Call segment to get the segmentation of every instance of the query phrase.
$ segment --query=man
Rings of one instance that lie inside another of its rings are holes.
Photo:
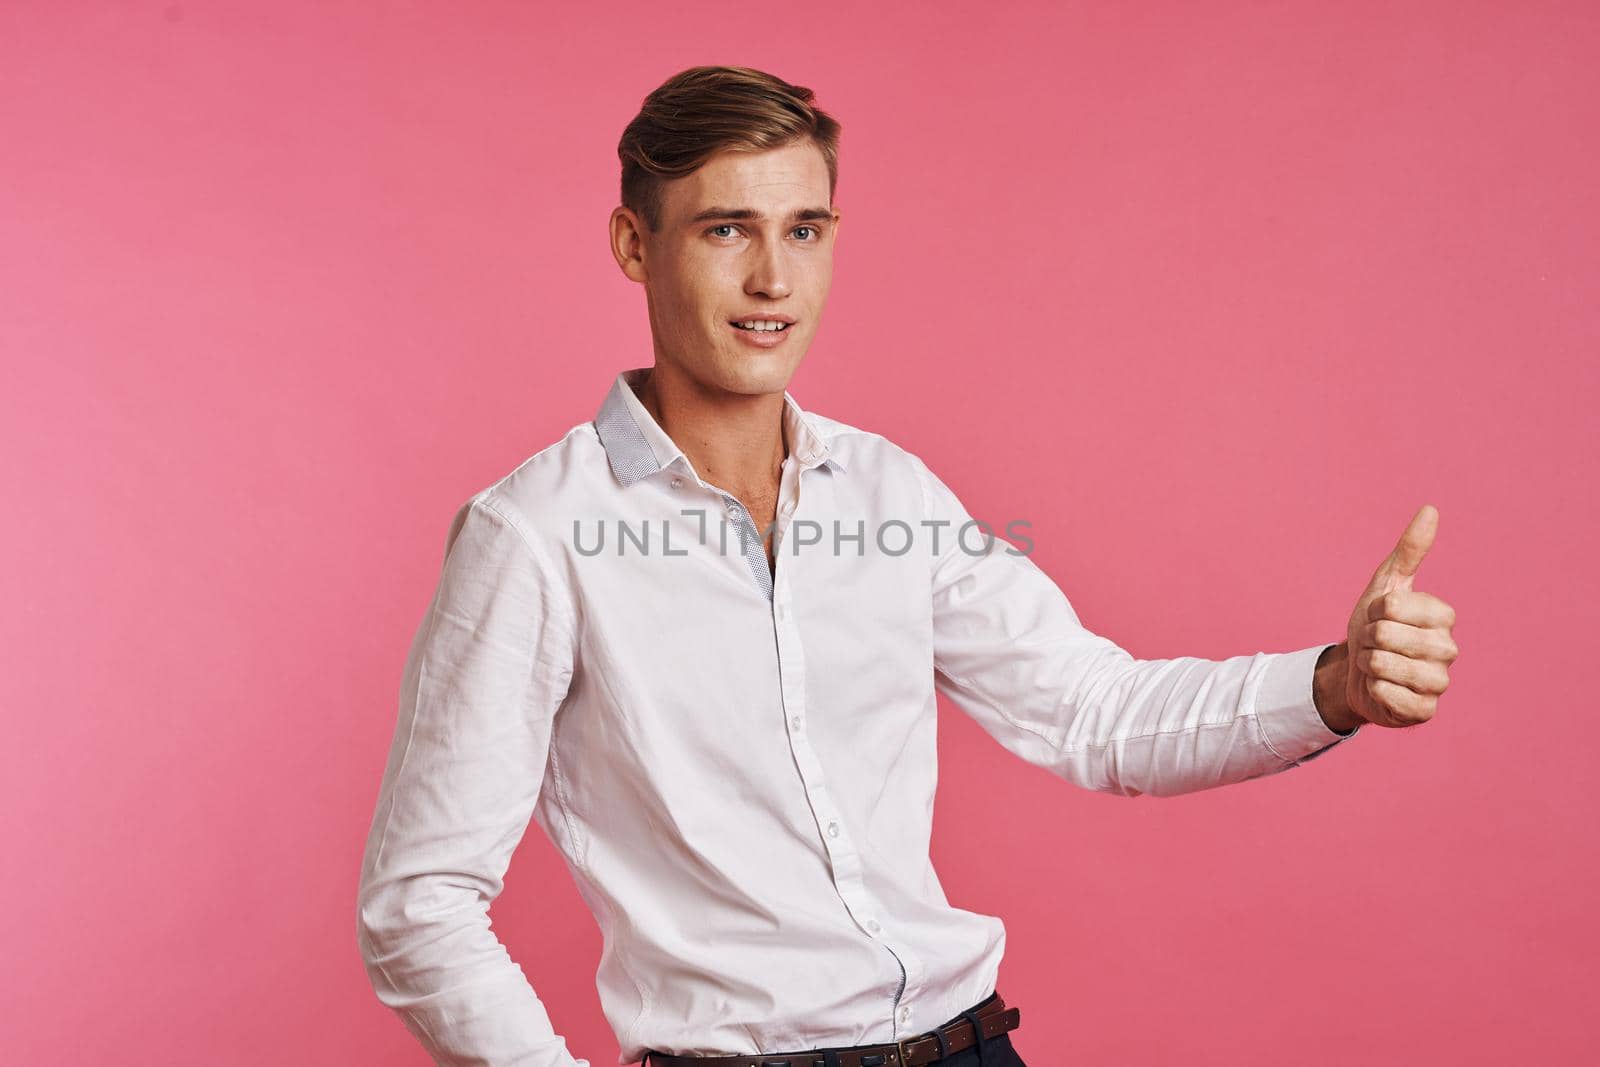
[[[697,68],[678,74],[650,95],[620,142],[623,201],[610,218],[611,246],[623,274],[645,287],[655,365],[619,373],[595,415],[468,500],[454,517],[439,586],[408,655],[398,721],[362,866],[358,939],[374,988],[440,1064],[588,1065],[568,1052],[532,987],[491,930],[487,912],[530,817],[555,843],[605,935],[597,985],[624,1062],[854,1066],[1021,1064],[1007,1034],[1021,1019],[995,989],[1006,936],[1001,920],[950,906],[928,857],[936,761],[935,691],[943,693],[1014,754],[1086,789],[1166,796],[1278,773],[1320,755],[1369,724],[1402,728],[1431,718],[1456,653],[1449,605],[1411,586],[1438,517],[1425,505],[1359,597],[1341,643],[1225,659],[1140,660],[1083,627],[1063,592],[1023,553],[979,528],[952,491],[914,455],[878,435],[801,409],[786,390],[821,322],[841,215],[833,207],[839,127],[805,89],[748,68]]]

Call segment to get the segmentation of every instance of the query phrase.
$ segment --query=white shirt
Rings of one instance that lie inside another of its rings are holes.
[[[560,852],[604,935],[596,987],[625,1065],[653,1050],[692,1055],[774,1052],[893,1041],[926,1032],[994,991],[1007,933],[1000,919],[949,905],[928,854],[936,773],[936,690],[1012,752],[1080,787],[1126,795],[1184,793],[1286,771],[1349,737],[1329,731],[1312,703],[1312,670],[1324,646],[1230,658],[1140,660],[1083,627],[1063,591],[1026,556],[1028,533],[985,541],[952,491],[915,456],[880,436],[804,410],[785,392],[784,419],[790,452],[782,467],[775,576],[750,519],[732,495],[702,479],[633,393],[644,368],[619,373],[598,412],[463,504],[450,527],[440,582],[407,657],[397,723],[361,870],[357,940],[375,990],[441,1065],[589,1066],[569,1052],[523,973],[491,930],[488,911],[531,816]]]

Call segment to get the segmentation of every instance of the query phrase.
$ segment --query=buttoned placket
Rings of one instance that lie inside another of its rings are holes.
[[[725,490],[694,475],[695,484],[705,491],[716,495],[721,503],[724,514],[717,519],[716,555],[726,557],[731,546],[742,557],[764,599],[770,604],[772,600],[772,576],[760,535],[747,511],[737,497]],[[680,475],[673,475],[667,483],[673,491],[682,492],[688,484],[688,479]],[[711,520],[711,516],[706,514],[703,526]],[[730,524],[734,527],[731,536],[727,530]],[[706,536],[709,532],[703,529],[702,534]]]
[[[899,943],[885,924],[883,912],[864,884],[860,856],[828,789],[821,763],[806,731],[805,664],[803,645],[795,620],[782,549],[784,538],[800,506],[802,477],[825,462],[826,457],[810,451],[785,463],[779,489],[779,506],[774,532],[774,562],[769,566],[761,539],[747,511],[734,495],[695,476],[694,483],[722,500],[727,519],[733,521],[740,546],[755,584],[768,603],[773,624],[780,675],[780,697],[790,745],[811,810],[829,858],[835,886],[850,916],[865,935],[881,944],[897,964],[901,976],[890,1005],[894,1041],[915,1033],[913,999],[922,993],[927,973],[920,957]],[[682,492],[690,480],[675,473],[668,483],[673,490]]]
[[[921,960],[898,942],[883,924],[882,910],[863,883],[861,861],[851,836],[829,793],[823,769],[806,731],[805,661],[803,643],[794,616],[782,542],[801,502],[800,488],[805,472],[815,469],[821,460],[813,456],[798,466],[786,465],[779,492],[780,505],[774,533],[774,564],[769,589],[780,676],[780,694],[791,748],[812,811],[829,856],[834,882],[849,914],[866,935],[881,944],[899,966],[901,976],[890,1007],[895,1041],[910,1032],[914,1014],[909,998],[920,992],[925,975]]]

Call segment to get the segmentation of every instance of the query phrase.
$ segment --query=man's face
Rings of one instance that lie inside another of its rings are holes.
[[[626,208],[618,208],[612,219],[613,250],[628,277],[645,284],[657,364],[669,364],[708,390],[750,395],[774,393],[785,389],[815,336],[831,281],[833,244],[839,216],[832,210],[827,167],[820,149],[810,139],[762,152],[727,151],[716,154],[694,173],[664,185],[660,231],[649,233]],[[767,319],[787,323],[777,332],[748,330],[734,323]]]

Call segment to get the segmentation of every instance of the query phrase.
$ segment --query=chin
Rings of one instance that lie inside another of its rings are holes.
[[[714,383],[727,391],[748,395],[769,394],[785,390],[800,361],[791,353],[778,354],[748,353],[740,352],[721,358],[714,370]]]

